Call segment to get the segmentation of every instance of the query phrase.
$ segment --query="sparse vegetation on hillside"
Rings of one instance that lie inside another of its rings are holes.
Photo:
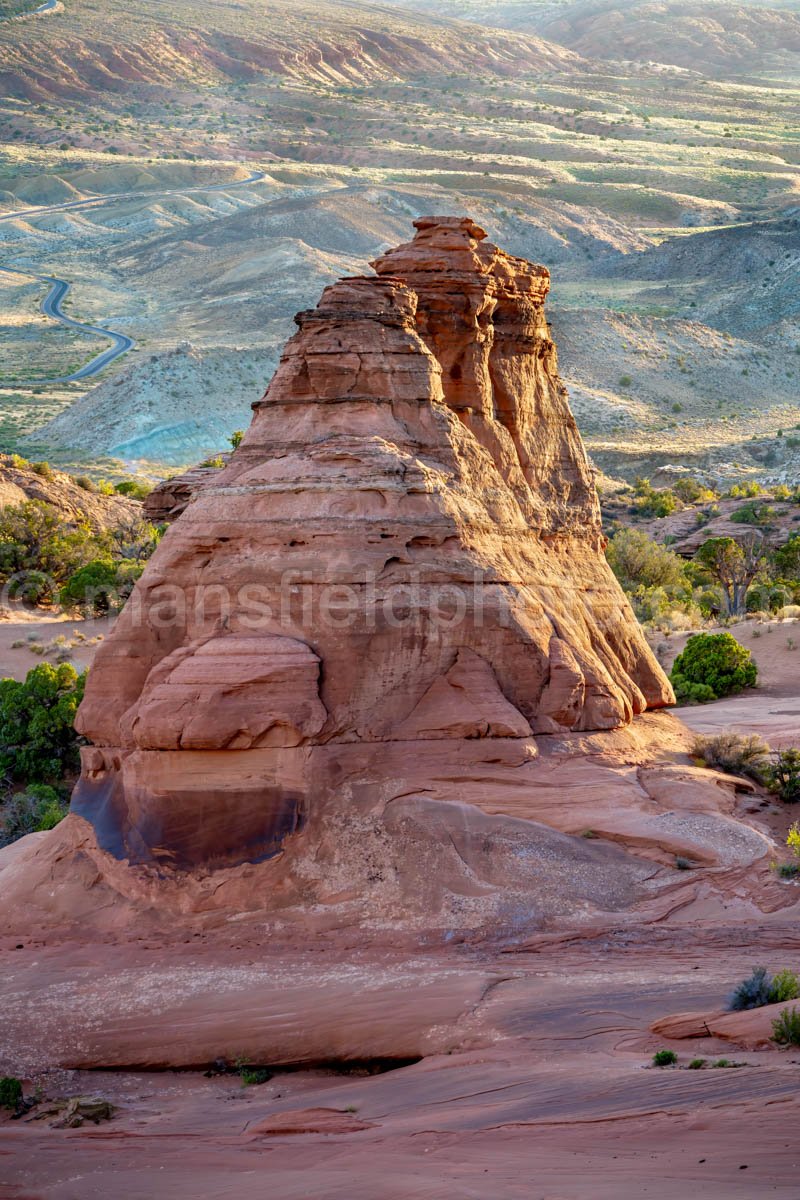
[[[53,506],[43,501],[29,500],[0,509],[0,581],[8,598],[24,600],[32,604],[52,603],[59,597],[64,604],[104,611],[123,602],[158,542],[162,531],[138,517],[100,532],[85,521],[67,524]]]
[[[794,317],[796,230],[784,213],[799,181],[792,135],[796,89],[774,61],[764,82],[752,57],[733,87],[674,70],[646,63],[588,63],[529,23],[510,32],[485,26],[499,8],[475,5],[473,29],[389,5],[236,3],[233,7],[136,0],[119,10],[68,2],[55,18],[8,22],[0,29],[0,64],[7,84],[0,102],[0,139],[8,151],[0,182],[7,210],[43,209],[2,226],[33,275],[1,275],[4,334],[0,379],[10,385],[0,397],[0,435],[12,446],[33,429],[43,431],[42,454],[75,451],[189,464],[221,445],[262,390],[295,310],[306,307],[335,276],[364,266],[381,245],[407,235],[407,218],[428,211],[470,211],[502,246],[553,267],[555,332],[578,417],[600,465],[643,471],[685,452],[693,465],[706,456],[744,474],[759,463],[789,480],[796,458],[798,362],[792,339],[761,334]],[[92,385],[49,383],[105,344],[45,320],[39,308],[56,251],[69,266],[73,315],[100,325],[111,318],[139,341],[121,375],[115,366],[99,377],[78,432],[65,413]],[[199,355],[207,359],[191,378],[180,367]],[[668,506],[671,497],[642,497],[642,508]],[[770,42],[774,15],[751,34]],[[168,64],[152,47],[169,44]]]

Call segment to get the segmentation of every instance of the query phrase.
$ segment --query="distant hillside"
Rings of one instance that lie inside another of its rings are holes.
[[[724,3],[693,0],[580,0],[576,3],[556,3],[538,0],[433,0],[430,6],[418,0],[392,0],[399,8],[431,11],[447,16],[544,37],[570,48],[590,59],[663,63],[696,70],[723,68],[730,72],[751,73],[769,69],[769,58],[783,62],[800,53],[800,15],[793,6]]]
[[[580,67],[582,61],[572,52],[528,34],[483,32],[465,38],[463,28],[446,20],[348,0],[292,0],[291,5],[270,0],[220,0],[200,6],[191,0],[130,0],[124,5],[98,6],[90,0],[70,0],[63,11],[45,22],[11,23],[0,28],[0,87],[10,95],[32,99],[134,90],[141,83],[202,86],[227,80],[246,81],[279,77],[329,83],[343,83],[457,72],[489,72],[502,75]]]
[[[702,3],[695,0],[648,0],[621,5],[610,0],[586,0],[559,10],[558,14],[537,22],[535,27],[545,35],[590,57],[620,60],[655,61],[692,69],[724,68],[729,71],[762,72],[769,67],[768,58],[784,60],[787,56],[800,54],[800,14],[795,11],[725,3]],[[528,22],[520,22],[517,28],[526,29]]]
[[[662,295],[651,292],[652,297],[666,303],[680,296],[685,304],[686,290],[689,286],[698,312],[707,323],[740,335],[782,326],[786,334],[794,324],[795,336],[800,336],[800,212],[800,207],[783,217],[701,232],[688,239],[672,238],[637,255],[608,259],[594,269],[599,275],[638,280],[664,281],[665,289]]]

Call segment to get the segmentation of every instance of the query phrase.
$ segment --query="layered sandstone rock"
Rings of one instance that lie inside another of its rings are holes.
[[[468,218],[427,218],[416,222],[416,238],[376,261],[377,276],[346,279],[326,289],[316,309],[304,313],[241,446],[201,489],[165,536],[110,638],[96,659],[78,725],[91,742],[73,809],[93,822],[103,847],[121,857],[186,865],[234,862],[272,854],[329,808],[391,802],[400,784],[395,759],[436,741],[440,762],[454,755],[466,786],[480,760],[525,761],[537,755],[536,734],[612,729],[673,700],[669,687],[604,559],[599,510],[589,466],[561,383],[544,313],[548,272],[498,250]]]
[[[193,496],[205,486],[213,482],[220,468],[201,464],[159,483],[145,498],[142,505],[143,514],[150,520],[158,524],[169,523],[177,519],[189,504]],[[223,462],[228,461],[230,454],[219,455]]]

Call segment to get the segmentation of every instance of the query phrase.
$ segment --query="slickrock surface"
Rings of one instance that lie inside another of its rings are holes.
[[[798,890],[771,871],[787,821],[753,786],[691,764],[688,731],[667,711],[673,695],[606,563],[593,478],[568,407],[544,313],[547,271],[501,253],[468,218],[422,218],[414,241],[380,257],[374,277],[341,280],[304,314],[241,446],[186,499],[94,664],[79,722],[88,744],[70,817],[1,851],[0,1070],[44,1081],[49,1099],[99,1093],[118,1110],[102,1128],[60,1131],[30,1119],[0,1127],[9,1197],[263,1196],[360,1200],[424,1198],[590,1200],[694,1195],[721,1198],[795,1195],[796,1070],[743,1023],[719,1018],[696,1034],[680,1014],[714,1013],[754,960],[796,967]],[[682,1055],[720,1053],[748,1034],[748,1069],[645,1071],[654,1050],[673,1034]],[[175,1066],[189,1073],[221,1059],[274,1069],[269,1082],[243,1089],[233,1076],[141,1075]]]

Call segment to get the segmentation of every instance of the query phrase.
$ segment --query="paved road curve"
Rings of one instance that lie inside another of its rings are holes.
[[[111,339],[112,345],[71,375],[39,381],[26,381],[26,385],[74,382],[92,377],[134,346],[134,339],[123,333],[77,321],[65,314],[61,306],[71,286],[67,281],[53,277],[7,267],[0,267],[3,273],[36,279],[52,285],[40,307],[43,314],[67,326],[88,334],[92,334]],[[33,216],[69,209],[88,208],[118,200],[146,197],[154,194],[146,192],[130,192],[113,194],[48,206],[44,206],[0,214],[0,221]],[[159,196],[184,194],[217,190],[224,190],[257,182],[264,178],[264,172],[255,172],[244,180],[157,193]]]
[[[77,321],[64,313],[61,306],[71,286],[67,281],[56,278],[8,268],[0,267],[3,273],[36,279],[51,285],[49,291],[43,300],[40,307],[43,314],[69,327],[74,328],[84,333],[111,339],[112,345],[71,375],[40,381],[26,381],[26,384],[35,383],[63,383],[76,381],[88,378],[96,374],[135,345],[134,339],[123,333]]]

